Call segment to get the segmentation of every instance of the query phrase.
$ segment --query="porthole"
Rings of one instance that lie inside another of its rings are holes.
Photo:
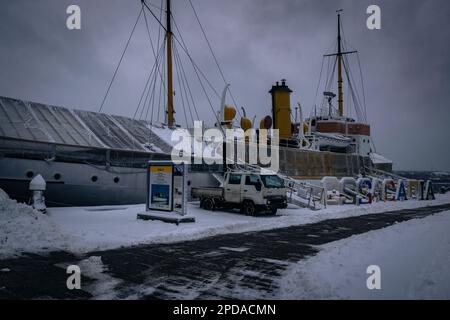
[[[61,174],[59,173],[55,173],[54,176],[55,181],[56,180],[60,180],[61,178]]]
[[[115,177],[113,181],[115,182],[113,183],[119,183],[120,179],[119,177]]]
[[[91,177],[91,181],[94,182],[96,182],[98,179],[98,177],[94,175],[94,176]]]
[[[26,174],[27,178],[32,178],[34,175],[33,171],[27,171]]]

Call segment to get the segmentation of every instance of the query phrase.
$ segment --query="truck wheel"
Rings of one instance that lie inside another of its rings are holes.
[[[242,212],[246,215],[252,216],[256,215],[256,208],[253,202],[248,200],[247,200],[243,202],[242,207]]]
[[[215,207],[213,200],[209,198],[207,198],[202,201],[202,207],[206,210],[212,211],[216,208]]]

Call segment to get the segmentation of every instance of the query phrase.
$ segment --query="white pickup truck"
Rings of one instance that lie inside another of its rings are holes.
[[[238,208],[246,215],[255,215],[260,212],[264,212],[275,215],[278,208],[287,208],[287,203],[286,188],[283,180],[278,175],[241,172],[229,172],[225,174],[223,187],[195,187],[191,189],[192,198],[200,199],[200,207],[207,210]]]

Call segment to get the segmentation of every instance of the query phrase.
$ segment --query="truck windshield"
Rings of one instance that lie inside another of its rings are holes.
[[[284,182],[281,178],[276,175],[261,175],[261,179],[263,183],[266,188],[284,188]]]

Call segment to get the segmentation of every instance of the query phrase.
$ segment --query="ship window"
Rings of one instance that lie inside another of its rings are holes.
[[[356,142],[356,140],[357,139],[353,138],[353,142]]]
[[[311,121],[311,126],[315,126],[316,124],[316,120],[314,119],[312,120]]]
[[[27,170],[26,175],[28,178],[32,178],[34,175],[33,171],[28,171]]]
[[[120,179],[119,177],[115,177],[113,181],[115,182],[113,183],[117,183],[121,180]]]
[[[60,180],[61,178],[61,174],[60,173],[56,173],[55,175],[54,173],[54,179],[56,180]]]
[[[98,177],[94,175],[94,176],[91,177],[91,181],[94,182],[96,182],[98,179]]]

